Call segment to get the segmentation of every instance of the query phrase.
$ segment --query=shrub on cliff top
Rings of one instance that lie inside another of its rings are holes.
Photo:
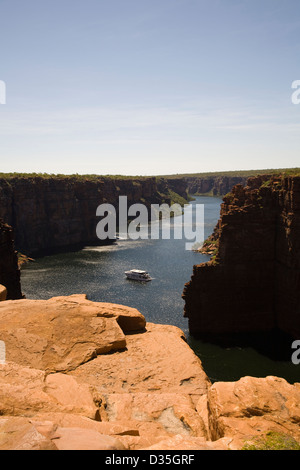
[[[79,173],[73,174],[59,174],[37,173],[0,173],[0,178],[7,180],[12,179],[22,178],[26,178],[31,179],[31,178],[52,179],[65,179],[88,180],[98,180],[102,178],[112,179],[119,180],[144,180],[150,178],[145,176],[138,176],[116,175],[78,174]]]
[[[276,432],[270,431],[265,434],[264,436],[253,439],[253,441],[246,443],[242,449],[243,450],[300,450],[300,444],[292,437],[288,435]]]

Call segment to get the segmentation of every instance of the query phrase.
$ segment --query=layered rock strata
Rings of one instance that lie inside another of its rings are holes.
[[[145,178],[86,177],[48,176],[16,176],[7,178],[0,178],[0,217],[14,228],[16,247],[20,252],[30,256],[35,256],[74,249],[79,249],[88,244],[100,244],[96,234],[96,228],[100,218],[96,216],[96,211],[99,205],[105,203],[112,204],[118,212],[119,206],[119,196],[127,196],[128,206],[134,203],[144,203],[149,209],[152,204],[171,203],[174,186],[170,188],[166,180],[153,177]],[[187,185],[181,180],[181,185],[177,185],[178,196],[186,201],[187,196]]]
[[[270,431],[275,431],[300,441],[300,384],[291,385],[280,379],[273,377],[262,379],[245,378],[236,383],[217,383],[212,386],[203,369],[200,360],[187,345],[183,333],[177,327],[147,323],[143,315],[135,309],[119,305],[89,302],[83,294],[41,301],[23,300],[0,302],[0,340],[6,343],[6,362],[0,364],[0,450],[216,450],[241,449],[246,441]]]
[[[300,177],[294,176],[270,177],[266,175],[249,179],[246,188],[239,185],[235,186],[230,194],[224,198],[221,207],[220,219],[212,237],[207,244],[214,256],[210,261],[194,266],[192,278],[186,285],[183,294],[185,302],[185,315],[189,320],[189,327],[192,335],[213,340],[233,336],[241,338],[243,333],[257,336],[262,333],[279,332],[296,339],[300,338]]]
[[[189,194],[199,195],[220,196],[224,196],[231,191],[232,187],[238,184],[245,186],[248,178],[244,176],[231,176],[222,175],[218,176],[188,177],[184,177],[187,184]]]

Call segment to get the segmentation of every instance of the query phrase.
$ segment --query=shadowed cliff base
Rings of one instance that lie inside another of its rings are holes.
[[[195,266],[191,280],[185,287],[183,294],[185,302],[185,315],[189,320],[190,334],[194,337],[227,344],[254,345],[266,354],[281,359],[291,356],[291,346],[293,339],[300,339],[300,176],[292,175],[266,175],[249,179],[246,187],[238,185],[224,198],[219,221],[212,237],[207,243],[213,241],[215,248],[211,261]]]
[[[0,285],[6,286],[7,294],[7,299],[18,299],[22,298],[21,286],[20,281],[20,269],[19,271],[17,252],[15,251],[14,240],[14,234],[12,228],[8,225],[4,223],[0,220]]]
[[[274,329],[269,331],[256,331],[216,334],[208,334],[194,333],[192,337],[196,340],[201,340],[201,342],[219,346],[224,349],[233,348],[252,348],[260,354],[268,358],[273,361],[287,362],[291,361],[292,351],[291,346],[294,340],[293,337],[279,330]]]

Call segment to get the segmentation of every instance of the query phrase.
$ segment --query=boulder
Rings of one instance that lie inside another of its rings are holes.
[[[0,339],[5,342],[7,360],[0,364],[0,450],[211,450],[240,449],[255,438],[271,432],[286,436],[285,442],[292,438],[300,443],[300,384],[292,385],[277,377],[257,378],[245,377],[237,382],[211,384],[202,367],[201,361],[189,347],[181,330],[173,326],[146,323],[144,318],[138,311],[118,305],[90,302],[81,294],[68,297],[59,297],[44,301],[17,300],[3,302],[0,306]]]
[[[193,403],[196,404],[201,395],[205,394],[211,384],[202,367],[202,363],[192,350],[187,343],[183,332],[177,327],[166,325],[158,325],[151,323],[147,323],[146,329],[133,335],[126,336],[126,348],[111,355],[100,355],[93,360],[79,366],[69,373],[80,381],[96,386],[102,395],[121,393],[147,392],[156,393],[175,393],[191,396]]]
[[[32,424],[28,418],[18,417],[0,417],[0,450],[11,450],[15,451],[36,450],[57,450],[57,448],[53,442],[38,431],[38,429]]]
[[[269,376],[265,378],[245,377],[236,382],[219,382],[212,385],[208,392],[207,404],[208,408],[210,439],[215,440],[225,437],[232,437],[232,448],[240,448],[254,437],[264,435],[270,431],[291,436],[300,443],[300,389],[299,384],[292,385],[281,378]]]
[[[0,306],[0,339],[6,343],[6,353],[7,361],[15,362],[21,365],[52,372],[73,370],[79,365],[90,360],[100,354],[104,354],[116,350],[123,350],[126,346],[125,336],[118,322],[125,328],[136,329],[142,328],[145,324],[144,318],[137,310],[115,305],[96,303],[88,301],[85,296],[74,295],[69,297],[59,297],[48,300],[23,300],[3,302]]]
[[[226,450],[230,450],[230,443],[231,439],[226,438],[220,439],[214,442],[208,441],[203,438],[197,437],[193,437],[183,436],[179,434],[168,439],[160,441],[150,447],[143,449],[149,451],[171,451],[175,450],[184,451],[196,451],[205,450],[214,451],[218,450],[222,451]],[[174,464],[179,463],[179,457],[174,456]],[[191,458],[194,458],[193,454],[191,454]],[[193,460],[190,461],[193,463]]]
[[[115,451],[126,450],[126,447],[121,442],[121,441],[113,437],[101,434],[94,430],[78,428],[58,428],[51,438],[52,443],[54,443],[58,450],[66,450],[70,451],[85,450],[98,450]]]
[[[76,380],[72,377],[61,373],[47,375],[44,371],[18,365],[10,362],[0,366],[0,415],[23,416],[31,416],[41,412],[56,413],[54,412],[74,413],[88,417],[93,419],[97,419],[102,400],[93,388],[86,384],[78,384]]]
[[[0,450],[74,450],[126,450],[126,446],[119,440],[115,437],[104,435],[95,430],[87,428],[66,427],[66,428],[56,426],[50,421],[40,422],[29,418],[17,417],[8,417],[4,418],[0,418]]]
[[[207,438],[206,429],[201,418],[197,413],[190,396],[176,393],[166,393],[150,392],[148,393],[129,393],[111,394],[106,397],[107,417],[110,423],[131,423],[138,431],[139,438],[135,437],[128,438],[126,442],[130,443],[130,447],[138,449],[143,448],[145,444],[145,439],[153,443],[177,435],[188,437],[198,437]]]
[[[206,428],[201,417],[197,413],[196,408],[199,398],[207,393],[208,388],[211,384],[202,367],[201,362],[188,345],[182,332],[179,328],[172,326],[147,323],[145,331],[126,336],[126,349],[109,355],[102,355],[87,363],[83,364],[68,373],[82,383],[88,383],[96,388],[104,400],[101,410],[101,420],[110,424],[120,424],[130,426],[138,431],[137,435],[130,435],[122,436],[122,442],[126,443],[130,448],[140,450],[175,435],[180,434],[187,436],[206,436]]]

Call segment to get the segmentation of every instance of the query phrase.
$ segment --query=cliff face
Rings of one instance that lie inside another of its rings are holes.
[[[18,263],[17,256],[14,246],[14,242],[13,231],[11,227],[4,223],[0,221],[0,285],[5,287],[7,291],[5,298],[10,299],[18,299],[22,298],[22,295],[20,281],[20,272],[18,267]]]
[[[216,252],[214,260],[194,267],[193,274],[190,282],[186,284],[183,294],[185,302],[185,316],[189,318],[189,326],[191,334],[197,337],[206,337],[213,339],[245,334],[262,334],[279,331],[296,339],[300,337],[300,177],[295,176],[275,177],[262,176],[250,179],[244,189],[240,184],[234,187],[231,194],[224,198],[219,221],[214,233]]]
[[[96,233],[96,226],[100,219],[96,215],[96,208],[103,203],[109,203],[118,208],[119,196],[127,196],[129,205],[139,202],[144,203],[148,208],[152,204],[171,203],[171,198],[167,182],[159,181],[155,178],[140,178],[130,179],[97,177],[93,178],[59,177],[27,177],[0,178],[0,216],[14,228],[16,246],[18,250],[29,255],[37,255],[75,248],[80,248],[87,244],[99,243]],[[186,184],[182,191],[186,193]]]
[[[233,186],[240,184],[245,185],[247,181],[247,177],[239,176],[208,176],[206,177],[186,177],[185,179],[187,183],[189,193],[191,194],[200,195],[223,196],[230,192]]]
[[[189,194],[189,189],[188,184],[185,178],[181,177],[177,177],[179,178],[167,178],[162,181],[166,181],[169,191],[175,193],[185,200],[187,201],[189,199],[188,192]]]

